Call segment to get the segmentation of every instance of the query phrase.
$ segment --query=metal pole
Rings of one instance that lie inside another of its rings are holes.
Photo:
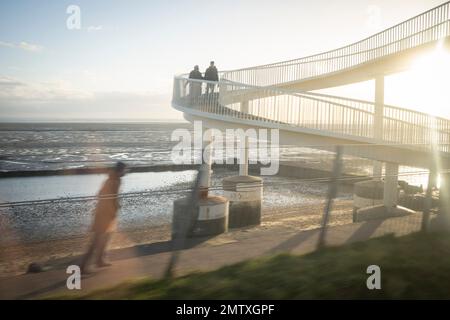
[[[432,203],[432,189],[435,185],[434,181],[436,174],[434,170],[430,170],[429,174],[425,200],[422,218],[422,222],[421,231],[425,233],[428,229],[429,223],[430,211]]]
[[[190,217],[188,225],[183,228],[176,238],[171,241],[171,248],[172,254],[168,264],[165,271],[164,278],[172,278],[174,274],[174,270],[179,259],[179,256],[185,245],[186,238],[188,233],[192,230],[198,217],[198,202],[200,194],[201,188],[201,182],[205,173],[205,172],[199,169],[197,176],[194,186],[189,197],[189,206],[186,214]]]
[[[210,186],[211,176],[212,144],[211,142],[212,140],[211,130],[206,130],[203,137],[202,146],[202,164],[200,170],[202,173],[200,183],[200,198],[207,198],[208,194],[208,190]]]
[[[186,214],[188,215],[189,219],[188,225],[183,228],[180,233],[171,243],[172,255],[165,272],[165,277],[169,278],[173,277],[175,267],[178,261],[181,250],[183,250],[187,236],[194,228],[195,224],[198,219],[198,203],[199,199],[204,199],[208,197],[208,192],[210,184],[211,172],[211,156],[212,150],[211,139],[212,139],[210,131],[206,131],[203,137],[202,157],[202,164],[199,171],[193,188],[189,198],[189,206]]]
[[[447,172],[441,172],[440,175],[439,199],[439,217],[441,226],[447,230],[450,226],[450,174]]]
[[[319,236],[317,247],[318,249],[322,248],[325,244],[326,229],[329,219],[330,213],[332,206],[333,200],[336,196],[338,187],[338,180],[341,175],[342,164],[341,166],[342,152],[342,146],[336,146],[336,156],[334,162],[332,178],[330,182],[328,191],[327,200],[323,215],[321,232]]]

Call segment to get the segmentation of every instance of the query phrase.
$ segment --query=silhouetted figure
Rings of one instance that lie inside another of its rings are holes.
[[[202,82],[190,82],[189,92],[191,100],[191,104],[194,104],[196,99],[200,96],[201,96],[202,90]],[[189,79],[199,80],[203,80],[203,76],[199,70],[199,66],[195,65],[193,70],[191,71],[189,75]]]
[[[95,258],[97,267],[104,267],[112,265],[104,261],[104,253],[110,238],[111,232],[115,231],[117,222],[117,212],[120,207],[118,199],[118,194],[121,182],[121,178],[125,173],[125,164],[121,162],[117,162],[116,166],[112,170],[100,190],[98,196],[98,202],[94,214],[95,214],[92,229],[93,233],[93,238],[89,248],[82,260],[80,267],[82,272],[86,272],[89,261],[93,254],[96,253]]]
[[[218,75],[218,71],[214,64],[214,61],[212,61],[211,60],[210,65],[206,70],[204,79],[208,81],[211,81],[218,82],[219,78]],[[212,83],[208,83],[206,88],[206,92],[208,95],[211,89],[211,93],[213,93],[214,92],[215,84]]]
[[[189,75],[189,79],[195,79],[202,80],[203,78],[203,77],[200,71],[199,72],[199,67],[200,66],[196,65],[194,66],[194,70],[191,71]]]

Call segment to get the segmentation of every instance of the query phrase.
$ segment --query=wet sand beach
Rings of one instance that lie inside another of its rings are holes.
[[[55,264],[64,263],[83,253],[89,240],[87,235],[55,240],[12,244],[0,247],[0,278],[24,273],[31,262],[37,262],[50,267]],[[288,231],[296,231],[314,229],[319,227],[321,222],[324,202],[317,204],[280,209],[264,210],[262,218],[262,222],[260,226],[232,229],[226,234],[220,236],[217,241],[231,242],[253,237],[260,232],[272,229],[284,229]],[[165,224],[160,226],[131,229],[114,233],[110,246],[110,250],[131,247],[142,244],[148,244],[160,242],[166,242],[170,240],[171,224]],[[337,200],[334,205],[329,226],[352,223],[352,205],[351,200]],[[204,245],[216,244],[213,237]]]

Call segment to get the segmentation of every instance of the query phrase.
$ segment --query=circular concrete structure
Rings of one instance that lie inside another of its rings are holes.
[[[174,201],[174,210],[172,228],[172,239],[178,235],[185,233],[188,237],[197,236],[208,236],[220,234],[226,232],[228,228],[228,217],[229,201],[225,197],[215,196],[209,196],[206,198],[200,199],[194,213],[191,212],[191,204],[188,198],[182,198]],[[189,231],[190,225],[191,227],[192,214],[197,214],[197,219],[193,225],[193,229]]]
[[[252,176],[234,176],[232,177],[228,177],[223,179],[224,196],[229,199],[230,203],[229,212],[229,222],[228,226],[231,228],[241,227],[255,225],[259,225],[261,222],[261,206],[262,200],[263,182],[261,178]]]
[[[366,181],[356,182],[354,185],[354,190],[353,197],[354,201],[353,206],[353,222],[356,222],[356,218],[357,210],[363,208],[370,207],[383,204],[384,182],[379,180],[370,180]]]

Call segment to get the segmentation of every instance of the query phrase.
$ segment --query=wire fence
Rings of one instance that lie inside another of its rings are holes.
[[[386,169],[381,172],[373,172],[373,161],[346,154],[347,149],[355,149],[355,145],[327,146],[311,146],[299,148],[291,145],[284,145],[279,147],[293,153],[280,162],[279,175],[262,177],[263,196],[261,200],[262,218],[260,225],[245,227],[245,235],[237,229],[230,228],[227,233],[217,235],[217,239],[225,238],[244,243],[253,235],[278,234],[282,242],[290,240],[286,236],[314,230],[318,231],[315,249],[336,243],[330,228],[337,226],[349,228],[355,239],[383,235],[388,233],[403,234],[426,230],[439,211],[439,179],[430,179],[430,170],[422,168],[400,167],[399,171],[393,173]],[[194,199],[193,194],[197,193],[196,170],[171,173],[170,183],[162,186],[146,186],[154,180],[164,181],[167,177],[165,172],[145,172],[123,177],[125,190],[118,194],[95,195],[105,176],[98,176],[92,181],[90,176],[33,177],[34,181],[41,181],[30,189],[39,196],[48,195],[42,199],[4,200],[0,205],[0,246],[4,253],[2,257],[3,263],[13,257],[24,264],[37,260],[45,261],[49,256],[58,257],[82,253],[85,248],[93,211],[98,201],[118,198],[121,204],[118,230],[113,238],[112,248],[122,248],[162,242],[172,243],[172,211],[174,201],[184,197]],[[368,207],[384,206],[383,185],[390,179],[398,179],[395,189],[399,210],[388,212],[369,211],[360,205],[361,201]],[[238,175],[236,167],[229,169],[225,166],[214,169],[208,191],[210,195],[223,196],[227,194],[227,187],[223,180],[228,177]],[[27,178],[0,179],[1,190],[10,192],[5,196],[17,195]],[[363,195],[357,189],[358,183],[376,181],[371,190],[367,191],[367,186],[361,187]],[[366,222],[375,226],[370,234],[359,231]],[[260,164],[250,165],[250,175],[259,176]],[[53,196],[63,189],[76,190],[73,194],[66,196]],[[436,176],[450,173],[449,169],[441,168],[431,174]],[[179,251],[190,237],[186,231],[186,240],[169,250]],[[253,190],[255,185],[240,186],[241,193]],[[276,252],[291,251],[293,246],[281,247]],[[88,190],[94,190],[89,194],[76,195],[80,190],[87,194]],[[370,148],[375,146],[364,145],[360,148]],[[208,245],[209,237],[201,244]],[[6,270],[12,271],[16,266]]]

